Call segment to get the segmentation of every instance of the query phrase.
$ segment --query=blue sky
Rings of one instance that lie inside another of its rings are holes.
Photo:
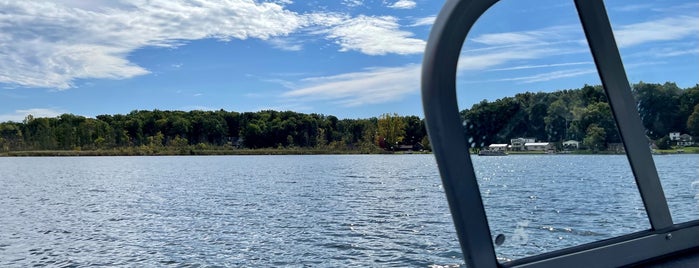
[[[69,113],[92,117],[102,114],[124,114],[136,109],[257,111],[267,109],[329,114],[344,118],[365,118],[389,112],[422,116],[419,88],[420,63],[430,27],[443,2],[422,0],[253,1],[249,0],[58,0],[54,1],[0,1],[0,121],[20,121],[28,114],[48,117]],[[498,3],[481,18],[470,33],[459,60],[458,93],[460,107],[467,108],[483,99],[492,100],[521,92],[579,88],[585,84],[600,84],[572,1],[510,0]],[[651,1],[619,0],[606,3],[630,81],[658,82],[675,81],[681,87],[689,87],[699,83],[699,4],[695,1]]]

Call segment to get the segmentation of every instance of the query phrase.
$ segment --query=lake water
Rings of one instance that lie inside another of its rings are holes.
[[[294,266],[328,267],[377,266],[417,267],[455,265],[463,263],[433,155],[329,155],[325,156],[232,156],[154,157],[0,158],[0,267],[54,266],[71,267],[94,265],[152,267],[243,266],[247,267]],[[512,155],[503,157],[474,157],[493,236],[503,234],[506,240],[495,249],[501,259],[512,259],[603,239],[648,228],[648,223],[625,156],[550,155]],[[669,155],[655,157],[675,222],[699,219],[698,192],[699,155]]]

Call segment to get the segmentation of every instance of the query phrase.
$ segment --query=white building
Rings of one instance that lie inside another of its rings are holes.
[[[547,142],[529,142],[524,145],[526,151],[547,151],[555,149],[553,143]]]
[[[563,147],[569,149],[579,149],[580,143],[579,141],[573,140],[569,140],[562,143]]]
[[[680,140],[680,132],[673,132],[669,133],[669,136],[670,140],[675,141],[676,141]]]
[[[533,138],[520,138],[511,139],[511,149],[514,151],[522,151],[526,150],[525,145],[527,143],[535,143],[535,139]]]
[[[507,150],[508,146],[508,144],[492,144],[488,146],[488,149],[492,151],[503,151],[503,152]]]
[[[679,138],[677,144],[677,145],[682,146],[690,146],[694,145],[693,137],[687,134],[682,134]]]

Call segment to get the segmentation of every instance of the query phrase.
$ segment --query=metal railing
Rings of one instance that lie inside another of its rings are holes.
[[[668,207],[644,132],[641,120],[635,104],[614,37],[604,4],[602,0],[576,0],[575,4],[598,71],[621,136],[625,150],[651,225],[649,230],[529,257],[501,264],[497,262],[486,214],[465,138],[456,100],[456,73],[460,51],[468,33],[479,17],[487,11],[498,0],[447,0],[433,26],[426,49],[422,68],[422,96],[427,128],[464,258],[467,267],[615,267],[634,264],[681,251],[699,248],[699,220],[674,225]]]

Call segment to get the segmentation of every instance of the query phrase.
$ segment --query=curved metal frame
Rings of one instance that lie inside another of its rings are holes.
[[[625,147],[627,155],[651,224],[650,230],[530,257],[503,264],[512,267],[562,267],[619,266],[633,264],[680,251],[699,248],[699,221],[673,225],[665,197],[647,143],[635,104],[602,0],[575,0],[576,7]],[[469,31],[476,21],[496,0],[450,0],[445,3],[433,26],[424,56],[422,74],[422,94],[426,125],[437,162],[452,216],[467,267],[497,267],[490,231],[472,163],[469,154],[456,99],[456,69],[461,48]]]

